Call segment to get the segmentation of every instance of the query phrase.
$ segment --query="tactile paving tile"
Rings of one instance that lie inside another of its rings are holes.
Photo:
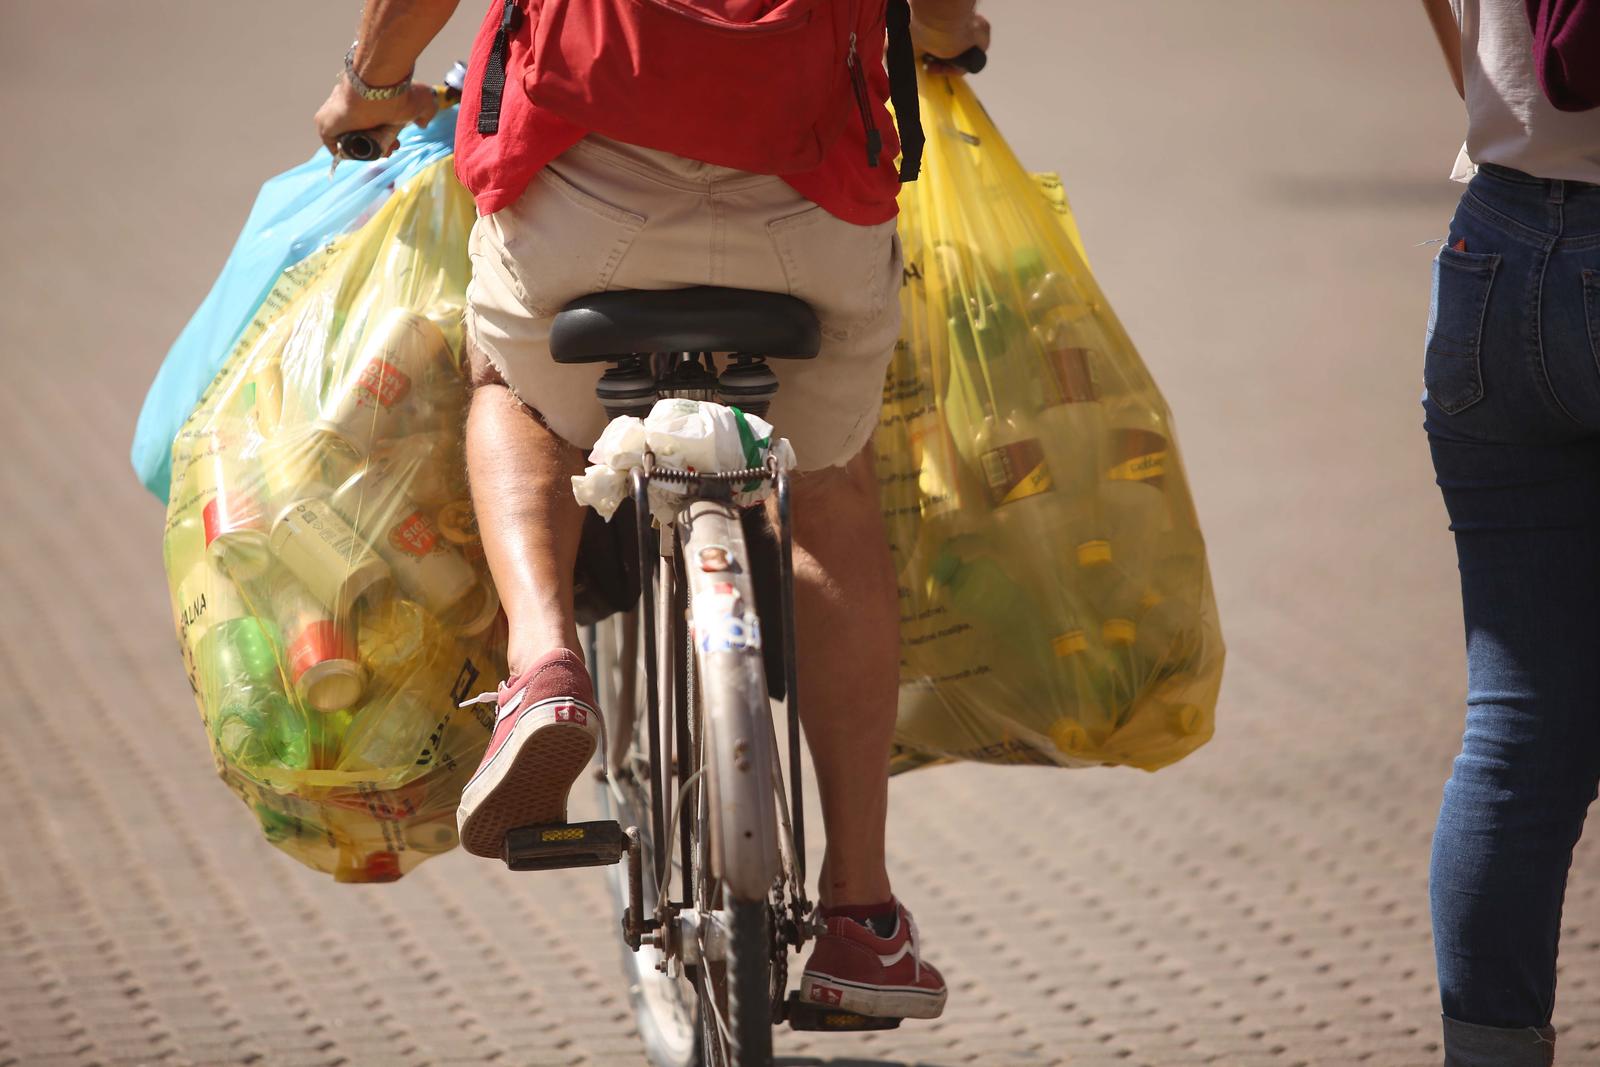
[[[1082,113],[1074,187],[1098,270],[1176,407],[1209,539],[1231,656],[1216,742],[1185,763],[1160,773],[933,768],[894,782],[891,869],[953,991],[945,1018],[876,1035],[779,1034],[780,1063],[837,1067],[1066,1064],[1072,1067],[1436,1067],[1440,1058],[1426,891],[1429,833],[1459,732],[1462,670],[1453,560],[1418,427],[1416,366],[1429,253],[1410,245],[1438,232],[1451,198],[1439,179],[1451,137],[1418,146],[1415,131],[1455,112],[1421,103],[1430,40],[1414,11],[1374,0],[1325,10],[1240,0],[1211,46],[1269,25],[1282,48],[1249,45],[1232,71],[1206,65],[1241,123],[1206,127],[1248,156],[1249,167],[1162,184],[1149,177],[1196,143],[1165,121],[1175,81],[1121,86],[1116,116]],[[139,265],[217,259],[151,219],[100,202],[96,175],[26,163],[4,185],[7,268],[0,304],[7,353],[0,388],[0,693],[0,1067],[115,1065],[640,1065],[644,1057],[628,1013],[612,904],[601,871],[516,875],[456,852],[391,886],[341,887],[273,851],[216,778],[173,646],[159,552],[160,510],[131,480],[124,456],[135,404],[174,323],[148,307],[191,305],[197,293]],[[1031,78],[1059,47],[1107,82],[1148,49],[1171,64],[1223,14],[1168,0],[1148,6],[1173,34],[1146,41],[1114,5],[1062,4],[1093,47],[1039,38],[1053,4],[1033,0],[1008,15],[1017,78]],[[1564,1066],[1600,1062],[1600,845],[1580,845],[1567,901],[1557,1022]],[[1306,117],[1257,90],[1291,77],[1345,87],[1346,114],[1319,114],[1314,134],[1343,140],[1338,162],[1376,174],[1341,186],[1318,142],[1293,141]],[[1038,85],[992,80],[981,89],[1021,149],[1064,135]],[[98,100],[110,93],[113,52],[62,29],[53,45]],[[41,102],[12,116],[29,159],[52,159],[55,108]],[[106,41],[161,44],[124,6],[96,1]],[[1172,246],[1174,207],[1139,200],[1157,193],[1209,205],[1188,248]],[[176,64],[156,78],[135,100],[175,100],[189,83]],[[33,101],[26,54],[0,75],[9,100]],[[23,212],[20,182],[58,197],[50,211]],[[72,242],[50,241],[46,218],[79,218]],[[1093,153],[1111,136],[1130,154],[1107,163]],[[1294,152],[1322,160],[1314,174],[1288,171]],[[27,13],[32,30],[55,28],[43,6]],[[296,10],[343,25],[306,0]],[[1255,293],[1248,317],[1228,303]],[[1377,108],[1399,116],[1373,132]]]

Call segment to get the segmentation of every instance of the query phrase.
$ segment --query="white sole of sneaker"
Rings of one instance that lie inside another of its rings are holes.
[[[932,1019],[941,1015],[947,999],[948,990],[933,992],[915,987],[888,987],[859,985],[829,977],[823,978],[804,973],[799,990],[801,1000],[808,1003],[863,1015],[888,1018]]]
[[[463,792],[457,815],[461,844],[470,854],[501,859],[507,831],[521,826],[565,823],[570,789],[589,763],[599,742],[598,713],[586,708],[582,722],[572,721],[570,700],[548,700],[528,709],[493,759],[478,770]],[[567,710],[567,717],[558,718],[559,710]]]

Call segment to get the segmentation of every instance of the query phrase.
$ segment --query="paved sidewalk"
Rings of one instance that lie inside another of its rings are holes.
[[[953,990],[945,1019],[878,1036],[779,1035],[785,1064],[1434,1067],[1441,1061],[1425,889],[1430,826],[1459,731],[1463,682],[1453,557],[1419,429],[1420,350],[1430,250],[1453,206],[1445,175],[1463,124],[1416,5],[1370,0],[1326,4],[1018,1],[992,5],[1002,45],[978,89],[1029,165],[1063,169],[1102,283],[1169,394],[1210,541],[1231,658],[1215,743],[1161,774],[939,768],[895,782],[892,870]],[[393,886],[346,887],[309,873],[256,838],[248,814],[216,780],[172,640],[158,545],[162,510],[135,485],[124,460],[135,410],[158,360],[212,278],[260,180],[308,153],[309,117],[347,44],[357,5],[296,0],[264,5],[92,1],[9,6],[0,54],[10,150],[0,176],[0,336],[5,388],[0,390],[0,590],[0,1067],[134,1064],[257,1065],[639,1064],[602,874],[592,871],[518,876],[455,852]],[[1600,1063],[1600,845],[1590,836],[1573,865],[1557,1016],[1565,1065]],[[464,52],[477,10],[463,12],[426,64]]]

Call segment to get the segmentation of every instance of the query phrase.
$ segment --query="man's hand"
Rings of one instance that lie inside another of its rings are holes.
[[[913,3],[911,29],[913,43],[918,54],[953,60],[975,46],[986,52],[990,47],[991,29],[989,21],[975,11],[973,0],[922,0]],[[929,69],[936,73],[962,73],[961,69],[945,63],[931,63]]]
[[[437,113],[437,102],[433,88],[425,85],[414,85],[407,94],[387,100],[366,100],[356,93],[341,73],[334,88],[315,116],[315,123],[319,137],[330,152],[336,152],[336,140],[342,134],[354,131],[372,131],[381,143],[388,143],[390,153],[401,130],[410,122],[424,127]]]
[[[357,44],[353,47],[352,60],[356,76],[374,86],[399,84],[415,66],[416,60],[449,19],[460,0],[364,0]],[[373,101],[358,96],[342,73],[331,94],[314,117],[318,135],[329,151],[336,151],[337,136],[354,131],[369,131],[391,150],[399,133],[408,123],[427,124],[438,110],[433,90],[425,85],[414,85],[409,93],[389,100]]]

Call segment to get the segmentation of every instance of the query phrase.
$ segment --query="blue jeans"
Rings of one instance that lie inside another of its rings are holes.
[[[1457,547],[1466,631],[1468,686],[1465,734],[1445,793],[1434,840],[1430,884],[1448,1067],[1544,1067],[1553,1061],[1555,973],[1560,920],[1571,856],[1600,780],[1600,186],[1538,179],[1506,168],[1485,167],[1466,189],[1437,260],[1425,358],[1425,424]]]

